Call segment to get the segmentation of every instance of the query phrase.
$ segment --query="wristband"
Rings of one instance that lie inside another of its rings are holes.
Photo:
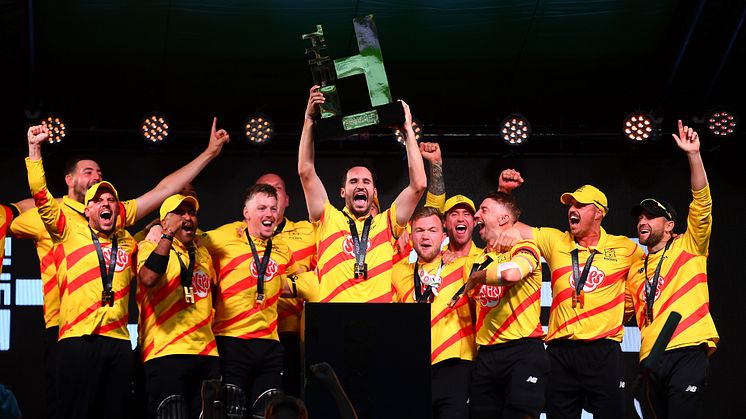
[[[156,273],[161,275],[165,273],[168,265],[169,256],[162,255],[152,252],[149,256],[144,265],[146,267],[152,271]]]
[[[175,236],[164,233],[161,235],[161,239],[165,239],[164,238],[172,242],[173,242]]]

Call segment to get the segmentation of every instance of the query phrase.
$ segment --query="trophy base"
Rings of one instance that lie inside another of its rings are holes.
[[[401,102],[396,101],[391,103],[374,107],[370,110],[352,115],[344,116],[335,116],[327,118],[320,118],[316,120],[316,141],[319,141],[342,138],[361,131],[400,125],[404,122],[404,111]]]

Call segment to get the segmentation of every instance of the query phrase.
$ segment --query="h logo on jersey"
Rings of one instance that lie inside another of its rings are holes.
[[[278,265],[271,257],[267,265],[264,278],[264,282],[269,282],[275,275],[279,269]],[[250,272],[252,276],[257,277],[258,275],[258,271],[253,259],[250,266]]]
[[[659,276],[655,294],[654,301],[658,301],[656,300],[660,297],[662,290],[662,289],[665,283],[665,280],[663,276]],[[640,300],[644,302],[647,302],[647,296],[645,291],[645,287],[643,287],[640,294]]]
[[[478,300],[483,307],[487,307],[491,308],[496,306],[499,303],[500,299],[504,292],[504,287],[501,286],[483,285],[480,289]]]
[[[598,286],[602,284],[605,278],[604,272],[599,269],[595,266],[591,266],[591,268],[583,288],[583,291],[587,293],[595,290]],[[575,281],[574,274],[571,272],[569,279],[570,286],[574,289],[575,287]]]
[[[124,249],[118,248],[116,258],[115,272],[122,272],[126,268],[129,263],[129,255]],[[110,260],[111,252],[111,247],[103,247],[102,250],[107,270],[109,269]]]
[[[355,253],[353,240],[351,235],[346,235],[342,247],[344,252],[354,258],[355,257]],[[366,252],[370,250],[371,246],[371,242],[368,238],[366,245]]]
[[[209,277],[206,273],[201,270],[193,272],[192,283],[195,295],[201,298],[205,298],[208,294],[210,287],[210,281]]]

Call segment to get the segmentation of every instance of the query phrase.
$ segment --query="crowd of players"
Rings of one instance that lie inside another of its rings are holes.
[[[67,195],[57,200],[48,190],[40,151],[49,134],[43,125],[29,128],[27,170],[32,199],[0,208],[0,233],[36,241],[44,294],[46,383],[50,417],[73,418],[122,417],[134,414],[131,399],[133,377],[142,376],[148,418],[197,418],[203,410],[201,393],[204,380],[219,380],[227,417],[245,417],[261,396],[279,390],[300,395],[300,322],[304,302],[391,302],[431,304],[432,412],[436,418],[536,418],[544,410],[550,418],[578,418],[583,407],[601,419],[625,416],[620,344],[625,322],[634,317],[642,333],[640,359],[645,360],[671,311],[683,315],[661,358],[653,365],[646,394],[652,417],[700,417],[709,359],[719,338],[709,311],[706,263],[712,221],[710,193],[696,132],[680,123],[674,139],[689,161],[692,202],[686,217],[679,219],[672,205],[660,199],[645,199],[632,209],[640,243],[647,246],[647,252],[626,237],[608,234],[601,225],[609,207],[605,194],[588,184],[559,197],[568,209],[568,230],[529,226],[519,221],[520,207],[511,192],[524,183],[520,173],[509,169],[500,174],[497,189],[478,204],[458,193],[447,199],[439,144],[416,142],[408,106],[403,101],[409,182],[387,209],[379,206],[374,173],[364,164],[349,166],[339,193],[345,204],[341,211],[333,206],[314,165],[314,124],[324,97],[315,85],[310,91],[298,153],[298,170],[308,210],[308,221],[289,221],[284,214],[289,202],[283,179],[273,172],[262,175],[244,194],[243,219],[205,232],[198,223],[199,201],[189,183],[221,150],[230,137],[214,123],[206,150],[139,198],[123,201],[93,158],[74,159],[66,168]],[[134,369],[127,325],[131,280],[137,280],[136,301],[139,309],[137,365]],[[539,324],[543,257],[550,269],[552,300],[547,331]],[[158,208],[158,220],[133,236],[126,229]],[[476,226],[487,248],[481,249],[471,241]],[[681,235],[672,233],[677,221],[687,227]],[[427,189],[425,205],[417,206]]]

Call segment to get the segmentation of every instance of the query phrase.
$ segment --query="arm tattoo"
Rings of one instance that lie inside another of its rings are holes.
[[[434,195],[440,195],[445,194],[445,187],[444,180],[443,176],[442,163],[431,163],[430,168],[430,178],[428,184],[428,192]]]

